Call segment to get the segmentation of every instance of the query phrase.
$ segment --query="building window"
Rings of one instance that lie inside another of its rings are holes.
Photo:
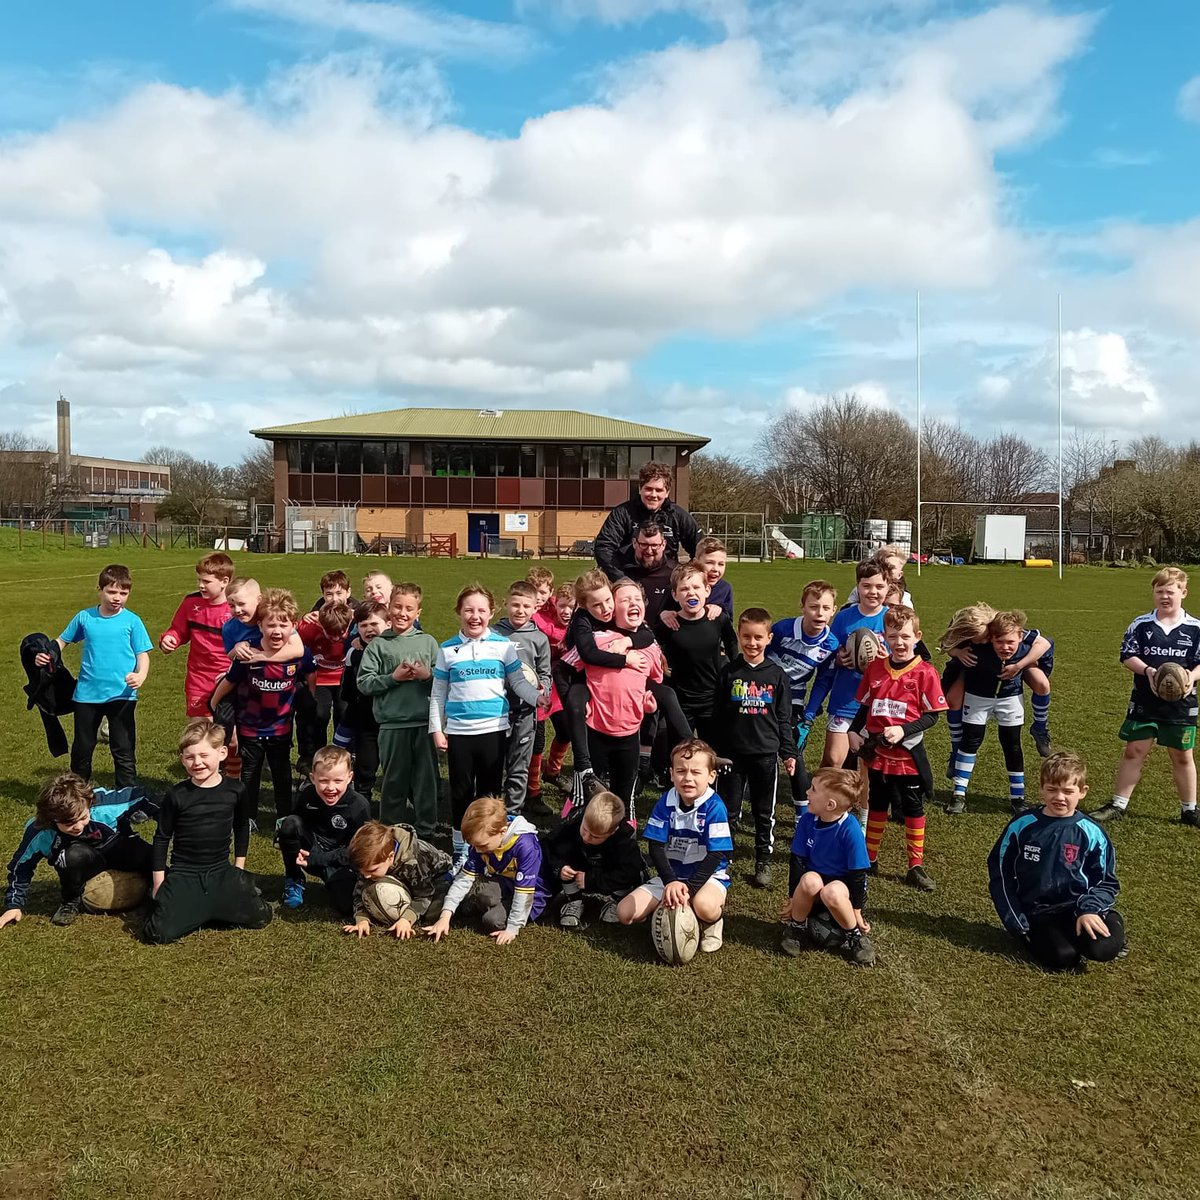
[[[362,443],[362,474],[383,475],[385,471],[386,454],[385,443],[367,441]]]
[[[539,447],[534,444],[521,444],[520,449],[520,475],[524,478],[542,478],[543,471],[539,464]]]
[[[642,466],[653,459],[652,447],[643,445],[635,445],[630,447],[630,465],[629,478],[636,478]]]
[[[410,472],[410,450],[409,443],[405,441],[388,441],[386,445],[386,474],[397,476],[408,476]]]
[[[496,459],[495,474],[499,477],[517,477],[520,472],[520,451],[518,445],[505,443],[496,447]]]
[[[494,477],[496,473],[496,453],[494,445],[484,444],[477,444],[472,448],[471,461],[471,474],[478,477]]]
[[[325,474],[333,474],[336,470],[336,451],[335,444],[330,441],[314,441],[312,445],[312,463],[311,468],[314,473]]]
[[[288,467],[289,472],[297,472],[301,470],[300,461],[300,448],[302,443],[297,440],[292,440],[284,443],[285,447]]]
[[[355,441],[340,441],[336,444],[337,448],[338,470],[339,474],[350,475],[359,475],[362,471],[362,443]]]
[[[583,455],[581,449],[578,445],[563,444],[557,448],[557,469],[556,473],[559,478],[565,478],[578,479],[582,477],[583,463]],[[547,475],[551,473],[549,469],[549,456],[548,454]]]

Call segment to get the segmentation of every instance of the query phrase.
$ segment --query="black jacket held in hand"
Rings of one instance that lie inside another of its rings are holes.
[[[68,753],[69,743],[59,718],[75,711],[73,698],[76,680],[62,662],[58,643],[43,633],[34,633],[25,637],[20,644],[21,664],[27,676],[27,682],[23,689],[28,698],[27,709],[37,708],[44,727],[50,753],[56,757]],[[38,667],[34,659],[43,652],[50,655],[51,663],[48,667]]]
[[[556,828],[541,836],[545,859],[544,875],[555,890],[562,887],[561,870],[564,865],[585,872],[585,893],[617,897],[623,896],[645,881],[647,869],[638,844],[636,830],[626,822],[621,822],[610,836],[595,846],[583,842],[580,832],[585,807],[575,808]]]

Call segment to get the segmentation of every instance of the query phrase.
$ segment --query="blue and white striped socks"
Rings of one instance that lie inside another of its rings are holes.
[[[953,793],[955,797],[965,797],[977,759],[977,754],[968,753],[959,749],[955,756],[953,771]]]
[[[1051,701],[1050,694],[1042,695],[1034,693],[1031,697],[1031,706],[1033,717],[1032,724],[1036,727],[1047,727]]]
[[[949,770],[952,776],[955,769],[956,754],[962,737],[962,708],[948,709],[946,715],[951,747],[950,751]]]
[[[1016,772],[1008,771],[1010,801],[1013,806],[1023,805],[1025,801],[1025,791],[1024,772]]]

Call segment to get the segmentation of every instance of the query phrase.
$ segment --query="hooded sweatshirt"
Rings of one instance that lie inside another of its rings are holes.
[[[438,644],[432,636],[412,627],[402,635],[388,628],[365,647],[358,671],[359,692],[373,697],[373,712],[381,728],[425,728],[428,724],[432,677],[423,680],[407,679],[398,681],[393,678],[393,671],[404,661],[420,662],[432,670],[437,654]]]
[[[532,618],[520,627],[515,627],[506,615],[497,621],[494,627],[495,631],[513,642],[516,646],[521,663],[536,674],[540,699],[549,694],[551,679],[551,656],[549,639]]]
[[[509,816],[507,829],[498,849],[494,853],[482,854],[472,847],[463,866],[454,878],[446,898],[444,912],[454,913],[476,881],[489,880],[499,884],[508,906],[507,932],[516,936],[529,920],[536,920],[545,906],[549,893],[542,876],[543,854],[536,827],[523,817]]]
[[[399,915],[413,925],[427,909],[439,882],[451,865],[450,855],[422,840],[410,825],[399,824],[391,827],[394,843],[392,862],[386,875],[402,884],[409,894],[410,902]],[[361,903],[362,894],[369,881],[359,875],[353,895],[354,917],[357,922],[369,918]]]

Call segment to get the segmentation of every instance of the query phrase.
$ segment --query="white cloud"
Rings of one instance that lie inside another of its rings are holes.
[[[612,77],[596,102],[534,117],[513,137],[485,136],[449,122],[446,83],[432,68],[386,69],[377,59],[342,56],[288,70],[255,95],[148,84],[91,116],[0,146],[0,344],[42,357],[22,384],[157,414],[185,411],[191,397],[214,398],[234,429],[242,410],[219,399],[257,391],[294,408],[340,411],[349,390],[368,408],[424,397],[464,399],[478,395],[639,409],[632,364],[675,334],[735,337],[859,290],[985,289],[1026,252],[1006,225],[992,153],[999,115],[1031,102],[1044,115],[1042,84],[1079,45],[1079,28],[1048,24],[1044,14],[1005,9],[992,42],[1028,41],[1033,64],[1013,64],[1014,79],[969,80],[948,65],[951,47],[982,54],[983,35],[939,22],[923,60],[909,28],[900,68],[861,78],[836,103],[816,100],[747,37],[650,54]],[[394,23],[401,6],[287,0],[295,18]],[[867,364],[844,375],[884,404],[894,383]],[[734,395],[733,412],[754,407]]]
[[[1177,99],[1177,108],[1180,115],[1189,121],[1200,122],[1200,74],[1188,80],[1180,89]]]
[[[520,59],[532,51],[535,43],[530,33],[519,26],[471,18],[423,5],[386,0],[223,0],[229,8],[310,28],[350,34],[398,48],[446,58]]]
[[[748,0],[518,0],[518,12],[528,15],[546,13],[563,20],[573,22],[589,20],[615,26],[641,23],[661,14],[685,14],[719,26],[731,33],[742,34],[750,24],[751,6]]]

